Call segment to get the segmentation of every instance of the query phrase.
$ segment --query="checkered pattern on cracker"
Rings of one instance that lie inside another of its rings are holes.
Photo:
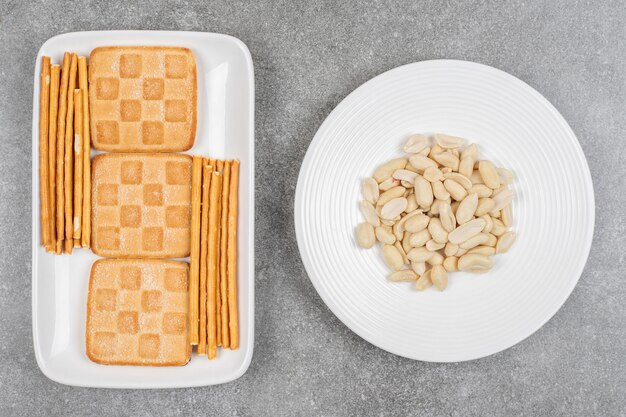
[[[93,159],[92,168],[92,250],[99,256],[121,258],[135,257],[152,258],[175,258],[188,256],[190,251],[191,170],[192,158],[186,155],[176,154],[115,154],[100,154]]]
[[[91,52],[89,62],[89,87],[91,138],[95,149],[116,152],[174,152],[188,150],[193,146],[196,128],[197,98],[197,80],[194,56],[189,49],[174,47],[99,47]]]
[[[115,259],[97,260],[92,266],[89,287],[87,310],[86,343],[86,353],[92,361],[105,364],[166,366],[183,365],[189,361],[191,352],[187,331],[188,321],[188,264],[184,262],[159,260]]]

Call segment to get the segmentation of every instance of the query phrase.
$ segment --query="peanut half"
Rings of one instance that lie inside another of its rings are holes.
[[[364,199],[373,205],[377,202],[380,192],[377,182],[373,178],[369,177],[362,180],[362,191]]]
[[[448,283],[448,278],[446,269],[441,265],[435,265],[432,269],[431,275],[431,279],[433,283],[438,290],[443,291],[447,287]]]
[[[372,225],[368,223],[361,223],[357,228],[357,243],[363,248],[368,249],[374,246],[376,240],[374,232],[374,229]]]
[[[396,170],[405,168],[407,163],[407,159],[403,158],[398,158],[390,161],[384,164],[377,169],[372,177],[379,183],[380,183],[392,176],[392,175]]]
[[[462,147],[465,141],[463,138],[444,134],[438,133],[433,135],[436,142],[440,147],[445,148],[457,148]]]
[[[397,282],[402,281],[415,281],[418,279],[418,275],[413,271],[411,270],[401,270],[393,273],[389,276],[389,280]]]
[[[410,136],[402,149],[407,153],[416,154],[423,150],[429,146],[429,140],[427,136],[422,134],[415,134]]]

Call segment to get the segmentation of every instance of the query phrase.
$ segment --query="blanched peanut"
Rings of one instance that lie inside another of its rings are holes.
[[[393,273],[389,276],[389,280],[392,281],[396,282],[405,281],[414,281],[418,279],[418,276],[414,271],[410,270],[400,270]]]
[[[483,181],[485,185],[492,189],[496,189],[500,187],[500,182],[499,178],[498,173],[495,167],[491,162],[486,160],[479,161],[479,172]]]
[[[444,254],[448,257],[454,256],[458,250],[459,248],[459,246],[450,242],[447,242],[445,247],[444,250]]]
[[[448,281],[447,271],[445,269],[442,265],[437,265],[432,268],[431,279],[433,283],[438,290],[443,291],[447,287]]]
[[[463,200],[467,194],[467,190],[457,182],[451,179],[446,179],[443,183],[445,188],[454,200],[459,201]]]
[[[458,266],[459,270],[469,272],[474,272],[478,273],[485,272],[492,268],[493,262],[491,258],[483,255],[475,254],[467,254],[460,257],[458,261]]]
[[[392,270],[396,271],[401,269],[404,264],[404,261],[402,255],[395,246],[391,245],[385,245],[383,248],[383,257],[386,263]]]
[[[426,229],[424,229],[420,231],[411,235],[410,239],[410,243],[412,247],[419,247],[424,246],[430,239],[431,241],[431,236],[430,232]]]
[[[419,206],[425,209],[429,208],[432,204],[434,199],[433,192],[430,182],[426,180],[423,176],[418,175],[415,179],[414,186],[415,184],[415,199]]]
[[[368,223],[361,223],[357,228],[356,232],[357,242],[361,247],[367,249],[371,248],[375,244],[376,238],[375,239],[374,229],[372,225]]]
[[[433,252],[432,256],[425,262],[427,263],[434,266],[437,265],[441,265],[443,262],[444,258],[441,254],[437,252]]]
[[[431,275],[431,270],[428,270],[417,280],[416,285],[416,290],[421,291],[422,291],[432,286]]]
[[[455,256],[451,256],[445,258],[442,264],[446,271],[451,272],[458,271],[458,267],[457,262],[458,264],[458,258]]]
[[[434,240],[440,243],[446,243],[448,240],[448,233],[443,227],[439,218],[431,218],[429,224],[428,229],[431,235]]]
[[[384,244],[392,245],[396,241],[396,237],[393,233],[391,227],[382,225],[374,229],[377,240]]]
[[[408,259],[412,262],[425,262],[427,261],[433,256],[434,252],[429,251],[427,248],[423,247],[419,247],[417,248],[413,248],[407,255]]]
[[[380,166],[374,173],[373,178],[379,183],[383,182],[383,181],[392,176],[393,172],[399,169],[403,169],[407,163],[407,159],[403,158],[398,158],[390,161]]]
[[[416,233],[426,228],[430,222],[430,218],[426,215],[422,214],[417,214],[419,215],[414,216],[407,221],[404,225],[404,229],[412,233]]]

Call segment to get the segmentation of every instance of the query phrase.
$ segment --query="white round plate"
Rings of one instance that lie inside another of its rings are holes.
[[[589,168],[575,135],[558,111],[539,93],[517,78],[488,66],[463,61],[436,60],[405,65],[378,76],[358,88],[340,103],[320,127],[309,148],[300,171],[295,198],[295,226],[300,253],[312,283],[324,301],[337,317],[356,333],[374,345],[398,355],[423,361],[450,362],[469,360],[490,355],[512,346],[532,334],[554,315],[572,291],[582,271],[590,249],[594,224],[594,198]],[[411,133],[424,133],[442,132],[463,137],[479,146],[479,155],[513,171],[515,175],[513,213],[517,241],[508,253],[496,256],[494,269],[485,274],[451,273],[447,290],[440,292],[434,288],[418,293],[413,284],[387,282],[388,268],[384,265],[379,248],[364,250],[356,246],[354,229],[363,219],[358,207],[361,179],[372,175],[378,164],[403,155],[402,145]]]

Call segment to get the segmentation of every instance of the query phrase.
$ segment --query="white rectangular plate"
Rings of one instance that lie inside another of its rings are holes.
[[[32,286],[33,332],[35,355],[40,369],[50,379],[67,385],[115,388],[167,388],[201,386],[224,383],[236,379],[245,373],[250,363],[253,351],[254,319],[254,82],[252,61],[248,49],[240,40],[226,35],[193,32],[126,31],[72,32],[54,37],[45,42],[38,53],[34,76],[32,178]],[[198,77],[198,122],[195,144],[188,154],[202,154],[217,158],[237,159],[241,160],[240,183],[240,208],[238,224],[238,290],[240,329],[240,348],[234,351],[219,349],[217,360],[210,361],[205,357],[193,354],[190,363],[181,367],[153,367],[100,365],[89,361],[85,351],[86,304],[90,267],[98,257],[87,249],[75,249],[71,256],[47,254],[40,244],[39,163],[39,148],[38,127],[41,55],[50,56],[53,63],[61,63],[64,51],[71,51],[87,56],[94,47],[107,45],[152,45],[189,47],[195,55]]]

